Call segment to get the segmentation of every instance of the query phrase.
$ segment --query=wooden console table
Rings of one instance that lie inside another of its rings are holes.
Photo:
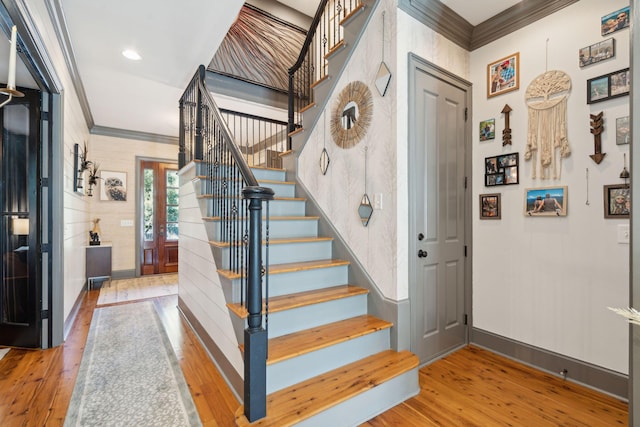
[[[86,270],[87,290],[90,290],[92,282],[97,279],[109,279],[109,283],[111,283],[112,269],[112,244],[103,242],[101,245],[91,246],[86,246]]]

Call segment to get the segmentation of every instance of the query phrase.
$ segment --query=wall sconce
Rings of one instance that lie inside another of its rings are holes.
[[[0,104],[0,109],[11,101],[13,97],[24,97],[24,93],[16,90],[15,82],[16,68],[16,54],[17,34],[17,30],[15,24],[12,28],[11,37],[11,42],[9,60],[9,68],[7,82],[7,87],[0,89],[0,93],[10,96],[7,100]]]
[[[29,219],[27,218],[12,218],[12,234],[20,236],[21,235],[29,235]]]

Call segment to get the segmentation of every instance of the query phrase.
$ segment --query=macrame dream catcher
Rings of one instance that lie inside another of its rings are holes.
[[[544,73],[535,78],[527,88],[525,97],[528,108],[528,125],[527,142],[524,156],[526,160],[532,160],[532,178],[549,179],[559,179],[561,175],[561,161],[571,153],[567,137],[567,101],[571,85],[570,77],[564,72],[557,70],[552,70]]]

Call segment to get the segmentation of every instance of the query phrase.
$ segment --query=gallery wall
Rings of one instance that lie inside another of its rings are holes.
[[[616,119],[629,115],[629,96],[624,96],[587,105],[587,80],[629,67],[629,28],[601,36],[601,17],[629,5],[627,1],[583,0],[473,52],[470,57],[470,78],[473,83],[473,327],[507,338],[567,356],[621,373],[628,373],[628,328],[626,322],[606,308],[629,306],[629,244],[618,243],[618,235],[629,222],[626,218],[604,218],[603,185],[625,183],[620,177],[626,152],[629,169],[629,145],[616,145]],[[572,153],[562,161],[561,176],[556,179],[532,179],[532,162],[524,159],[529,120],[525,94],[529,83],[547,70],[560,70],[570,75],[571,87],[567,102],[567,139]],[[525,189],[549,186],[567,186],[567,216],[526,216],[524,205]],[[487,65],[519,52],[519,89],[487,98]],[[485,158],[509,153],[519,153],[519,184],[485,186]],[[615,57],[580,68],[578,53],[580,49],[611,38],[615,38]],[[480,219],[479,194],[499,193],[501,197],[501,220]],[[604,128],[601,137],[604,158],[599,165],[588,156],[594,153],[594,137],[590,131],[590,115],[603,112]],[[504,147],[501,140],[506,118],[501,113],[506,103],[511,107],[512,144]],[[480,121],[495,119],[495,139],[480,142]]]

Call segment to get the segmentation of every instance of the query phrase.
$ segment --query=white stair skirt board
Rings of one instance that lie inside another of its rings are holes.
[[[0,361],[10,350],[10,348],[2,348],[4,349],[0,349]]]

